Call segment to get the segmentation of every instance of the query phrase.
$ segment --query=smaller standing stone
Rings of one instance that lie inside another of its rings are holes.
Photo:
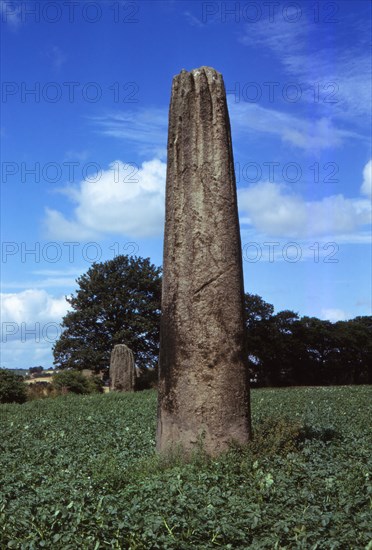
[[[110,391],[118,391],[127,392],[134,391],[135,377],[135,365],[133,353],[125,344],[115,345],[111,353],[109,374],[110,380]]]

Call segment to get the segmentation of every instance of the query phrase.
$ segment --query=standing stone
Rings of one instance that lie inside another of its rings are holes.
[[[250,437],[250,417],[247,354],[245,350],[244,299],[241,248],[234,167],[229,119],[222,75],[210,67],[203,67],[188,72],[183,70],[173,80],[169,119],[165,233],[163,270],[162,312],[160,344],[157,445],[158,451],[162,452],[179,443],[187,453],[201,441],[207,453],[214,455],[227,449],[230,442],[246,443]]]
[[[110,380],[110,391],[120,391],[127,392],[134,391],[135,375],[135,366],[133,353],[125,344],[115,345],[111,353],[109,374]]]

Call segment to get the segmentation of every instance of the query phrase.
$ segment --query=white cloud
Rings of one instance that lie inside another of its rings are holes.
[[[2,349],[1,366],[8,368],[28,368],[35,365],[52,366],[52,347],[60,335],[62,330],[60,324],[69,307],[65,297],[55,297],[49,294],[45,290],[33,289],[29,289],[16,293],[1,293],[1,335]]]
[[[324,33],[324,27],[316,24],[303,13],[299,21],[291,22],[278,18],[271,22],[266,18],[252,25],[247,25],[245,34],[239,38],[242,43],[253,48],[259,48],[263,51],[270,50],[280,61],[291,80],[295,78],[308,92],[303,97],[324,111],[332,111],[333,115],[354,122],[355,117],[359,117],[359,122],[363,123],[371,113],[370,55],[368,51],[370,44],[370,31],[368,21],[362,28],[359,21],[353,19],[352,12],[345,14],[344,24],[356,37],[354,44],[348,44],[343,40],[341,27],[338,34]],[[317,84],[319,82],[319,99],[314,88]]]
[[[317,119],[304,119],[279,111],[262,107],[254,103],[237,103],[229,102],[229,111],[234,133],[249,133],[253,136],[256,131],[280,137],[283,143],[288,143],[297,148],[315,153],[326,149],[339,147],[348,139],[364,139],[356,133],[336,127],[330,119],[325,117]]]
[[[90,154],[88,150],[75,151],[73,150],[67,150],[65,154],[65,159],[68,160],[76,160],[80,162],[84,162],[85,161],[89,158]]]
[[[84,268],[83,267],[79,269],[75,265],[74,267],[62,269],[41,269],[33,270],[31,273],[34,275],[50,276],[54,277],[65,276],[69,274],[74,276],[77,277],[81,274]]]
[[[43,279],[34,281],[29,280],[23,281],[16,281],[12,280],[11,282],[1,283],[1,289],[27,289],[31,287],[35,289],[54,288],[61,287],[65,289],[68,288],[74,288],[76,285],[76,278],[84,271],[83,267],[75,277],[61,276],[51,277],[47,277]]]
[[[126,141],[130,144],[134,144],[139,152],[144,155],[153,155],[161,159],[166,159],[166,153],[167,134],[168,124],[168,109],[162,108],[147,108],[121,112],[117,112],[103,116],[92,117],[91,119],[98,127],[103,135],[117,138]],[[138,97],[134,83],[131,91],[134,100],[138,101]]]
[[[361,188],[361,193],[366,196],[372,198],[372,158],[365,166],[363,172],[363,182]]]
[[[0,367],[7,368],[17,368],[28,369],[28,368],[41,365],[44,369],[51,368],[53,364],[52,348],[53,342],[45,340],[41,331],[39,339],[26,334],[22,342],[20,334],[18,340],[9,340],[2,344],[1,364]],[[47,340],[52,340],[54,337],[51,329],[46,330]]]
[[[53,321],[60,323],[67,310],[68,306],[64,296],[57,298],[53,297],[44,290],[40,289],[28,289],[21,292],[15,293],[1,293],[1,313],[2,323],[7,322],[13,322],[18,324],[25,323],[47,323]]]
[[[324,320],[328,320],[332,322],[343,321],[347,320],[348,319],[347,315],[344,311],[340,309],[334,308],[326,309],[326,308],[321,310],[321,318]]]
[[[183,14],[185,17],[187,21],[191,26],[200,28],[205,26],[199,19],[190,12],[189,11],[185,11]]]
[[[371,205],[369,199],[357,198],[345,198],[342,194],[325,197],[321,200],[307,201],[299,195],[293,193],[284,185],[268,182],[264,182],[239,190],[238,194],[240,211],[244,220],[252,225],[260,232],[267,235],[284,236],[296,238],[302,238],[328,235],[333,236],[351,234],[359,231],[365,225],[371,223]]]
[[[46,215],[44,221],[47,233],[50,238],[61,239],[65,239],[70,241],[74,241],[77,239],[90,239],[98,236],[98,232],[84,226],[80,223],[78,221],[66,219],[62,213],[53,209],[47,208],[45,209]]]
[[[50,61],[53,68],[57,71],[59,71],[62,66],[67,60],[67,58],[63,51],[59,47],[54,45],[55,46],[50,47],[46,54],[46,56],[49,60]]]
[[[116,161],[111,164],[108,170],[102,171],[96,182],[86,179],[81,182],[79,188],[65,190],[71,199],[77,204],[72,218],[68,219],[59,211],[51,209],[46,209],[45,223],[49,237],[59,239],[72,239],[99,238],[105,235],[118,234],[130,236],[135,238],[160,235],[163,229],[166,164],[158,159],[142,162],[141,168],[137,168],[134,164],[126,164],[120,161]]]

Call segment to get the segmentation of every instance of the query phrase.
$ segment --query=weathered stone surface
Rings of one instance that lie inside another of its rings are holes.
[[[125,392],[134,391],[135,377],[135,366],[133,353],[125,344],[119,344],[115,345],[111,353],[109,374],[110,380],[110,387],[111,391],[121,391]]]
[[[230,128],[225,91],[222,75],[210,67],[202,67],[189,72],[183,71],[173,79],[169,120],[163,282],[159,377],[157,448],[161,452],[179,442],[186,451],[192,450],[202,437],[207,453],[216,454],[226,449],[231,439],[244,444],[250,437],[250,419],[247,356],[245,352],[242,265],[235,178]]]

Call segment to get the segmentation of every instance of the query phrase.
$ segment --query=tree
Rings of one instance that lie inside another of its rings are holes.
[[[43,372],[44,368],[41,366],[34,366],[36,367],[31,367],[29,370],[29,374],[41,374]]]
[[[372,316],[359,316],[348,321],[338,321],[334,326],[338,352],[334,357],[331,365],[332,371],[337,383],[350,384],[371,383],[372,379]]]
[[[292,372],[294,364],[294,348],[293,325],[298,319],[298,315],[291,311],[287,310],[274,314],[274,307],[259,296],[246,293],[245,302],[247,337],[247,345],[251,369],[251,378],[258,385],[267,385],[274,386],[290,384],[293,376]]]
[[[27,398],[27,388],[22,376],[17,375],[9,370],[4,369],[0,369],[0,403],[24,403]]]
[[[269,346],[271,353],[264,364],[266,381],[268,385],[279,386],[286,386],[293,385],[298,364],[299,347],[299,343],[296,337],[296,326],[299,319],[298,314],[290,310],[284,310],[279,312],[270,319],[271,331],[271,339]]]
[[[257,295],[245,294],[247,345],[249,355],[251,379],[258,385],[274,386],[289,385],[351,384],[372,383],[372,316],[357,317],[351,320],[334,323],[316,318],[304,316],[300,320],[296,313],[286,310],[273,314],[274,308]]]
[[[321,320],[317,318],[304,316],[300,319],[297,333],[299,338],[305,346],[305,355],[302,362],[306,370],[303,382],[307,384],[318,385],[335,383],[337,382],[332,375],[330,366],[338,353],[338,343],[335,336],[335,327],[333,323],[327,320]]]
[[[151,264],[149,259],[120,255],[112,260],[93,264],[86,274],[77,279],[79,289],[67,299],[72,309],[65,316],[62,323],[63,331],[53,350],[55,365],[60,369],[70,368],[79,370],[91,369],[97,372],[109,366],[111,351],[116,344],[125,343],[134,353],[137,366],[143,368],[156,366],[158,358],[161,288],[161,269]]]
[[[64,391],[79,394],[84,394],[101,392],[102,390],[97,382],[98,377],[88,378],[83,375],[80,371],[74,370],[65,370],[56,374],[53,378],[53,388],[57,390],[57,392],[63,393]]]
[[[255,327],[259,322],[266,321],[270,319],[273,314],[274,310],[274,306],[266,302],[258,295],[247,293],[245,295],[245,310],[246,324],[248,329]]]

